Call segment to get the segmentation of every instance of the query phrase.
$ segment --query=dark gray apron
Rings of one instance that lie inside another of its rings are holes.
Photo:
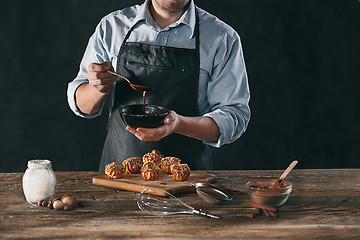
[[[128,78],[135,84],[155,87],[150,91],[146,94],[146,104],[151,104],[163,106],[173,110],[181,115],[188,116],[198,116],[198,84],[200,64],[199,53],[199,21],[196,9],[196,25],[195,29],[196,45],[195,49],[178,48],[137,43],[127,41],[133,29],[129,30],[119,51],[118,66],[117,72],[122,75]],[[106,164],[116,161],[122,163],[123,160],[130,157],[141,157],[146,153],[150,152],[154,149],[158,150],[165,156],[172,156],[180,158],[183,163],[187,163],[191,169],[211,169],[210,158],[204,158],[204,155],[209,155],[209,150],[201,141],[178,134],[174,133],[158,141],[141,141],[125,129],[126,125],[124,124],[118,111],[119,106],[133,104],[142,104],[142,94],[132,89],[126,81],[120,80],[116,84],[114,104],[109,120],[108,132],[105,141],[100,164],[99,170],[103,171]]]

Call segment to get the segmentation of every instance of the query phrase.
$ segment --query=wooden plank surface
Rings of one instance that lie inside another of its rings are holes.
[[[92,183],[96,185],[119,189],[137,192],[141,192],[145,189],[150,190],[150,193],[160,196],[166,196],[165,190],[166,191],[176,196],[182,194],[186,193],[195,192],[194,188],[190,186],[191,183],[195,184],[196,183],[204,182],[211,183],[215,183],[217,179],[216,175],[204,172],[198,171],[192,171],[190,176],[188,180],[180,182],[174,180],[171,174],[162,173],[158,179],[154,181],[147,181],[143,180],[140,174],[124,174],[123,178],[116,179],[112,179],[108,177],[104,174],[99,175],[92,178]]]
[[[141,212],[138,208],[136,202],[138,194],[133,192],[92,185],[92,178],[102,173],[96,172],[56,172],[57,180],[56,191],[59,195],[70,193],[84,203],[83,207],[68,211],[58,211],[40,207],[32,207],[26,202],[22,192],[21,180],[23,173],[0,173],[0,239],[20,238],[87,239],[220,239],[360,239],[360,169],[332,169],[320,170],[294,169],[286,179],[293,183],[293,190],[288,201],[280,209],[278,219],[262,216],[254,218],[241,217],[245,213],[250,213],[254,210],[249,205],[249,198],[245,190],[246,181],[262,178],[277,177],[281,175],[282,170],[257,171],[208,171],[218,177],[217,184],[231,186],[235,190],[234,199],[228,203],[213,205],[204,202],[195,193],[191,193],[179,196],[184,202],[219,216],[220,220],[208,219],[192,215],[154,216]]]

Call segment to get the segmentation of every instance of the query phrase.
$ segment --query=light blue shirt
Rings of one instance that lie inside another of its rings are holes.
[[[250,94],[240,38],[238,34],[228,25],[202,9],[198,8],[199,14],[200,46],[200,72],[198,94],[198,100],[199,112],[201,116],[208,116],[214,119],[218,125],[221,134],[217,142],[203,142],[206,144],[217,147],[230,143],[239,138],[246,129],[250,118],[249,100]],[[77,77],[69,84],[67,93],[69,106],[76,115],[86,118],[92,118],[100,115],[104,106],[96,113],[91,115],[84,114],[76,107],[75,92],[80,85],[88,82],[86,76],[89,64],[94,63],[112,62],[113,68],[117,70],[118,53],[127,32],[133,26],[135,26],[128,40],[130,42],[136,42],[182,48],[195,48],[195,6],[192,0],[186,11],[178,21],[162,30],[153,19],[148,8],[148,0],[144,4],[134,6],[110,13],[101,20],[90,39],[83,57]],[[114,91],[110,94],[110,110],[113,105]]]

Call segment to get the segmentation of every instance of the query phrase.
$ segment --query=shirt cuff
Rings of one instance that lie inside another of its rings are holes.
[[[226,143],[225,135],[224,123],[224,114],[220,111],[215,111],[203,115],[203,117],[209,117],[213,119],[219,127],[220,135],[217,141],[203,141],[204,144],[214,147],[219,148]]]
[[[85,79],[78,79],[73,81],[68,84],[67,97],[68,103],[70,108],[75,114],[76,115],[83,118],[94,118],[102,114],[103,105],[101,107],[98,112],[97,112],[93,114],[86,114],[80,111],[76,104],[75,93],[78,88],[79,87],[83,84],[89,82]],[[104,99],[103,103],[104,105],[105,100]]]

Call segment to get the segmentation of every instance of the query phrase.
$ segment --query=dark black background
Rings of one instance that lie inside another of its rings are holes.
[[[299,1],[287,0],[196,0],[197,5],[212,13],[232,26],[241,36],[251,91],[251,101],[252,117],[247,132],[235,143],[214,150],[215,169],[284,169],[294,158],[300,161],[298,168],[360,168],[359,133],[360,107],[359,86],[360,2],[356,0],[303,0]],[[50,1],[2,0],[0,4],[0,89],[0,172],[24,171],[28,160],[36,158],[47,158],[52,160],[54,170],[97,170],[105,134],[107,113],[98,119],[86,120],[75,116],[68,107],[66,97],[67,84],[76,76],[81,58],[89,38],[101,17],[115,10],[144,1],[124,0],[54,0]]]

